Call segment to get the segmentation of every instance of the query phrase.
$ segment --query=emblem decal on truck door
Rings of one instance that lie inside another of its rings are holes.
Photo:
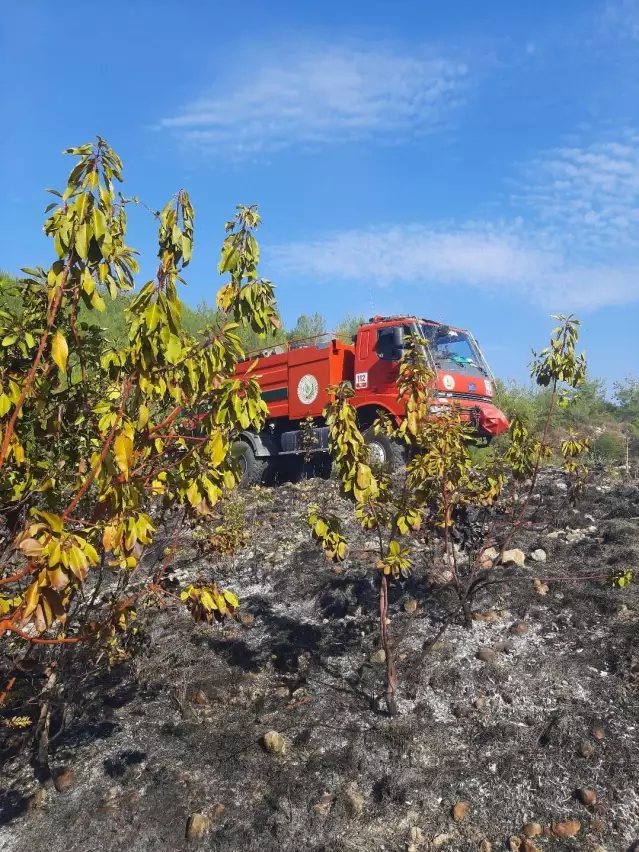
[[[366,372],[356,373],[355,381],[355,385],[356,389],[363,389],[367,388],[368,384],[368,373]]]
[[[319,391],[319,385],[317,380],[312,374],[305,374],[300,380],[297,387],[297,394],[300,401],[301,402],[306,405],[310,405],[317,398]]]

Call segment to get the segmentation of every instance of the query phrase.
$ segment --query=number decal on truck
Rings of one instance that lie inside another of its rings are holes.
[[[364,389],[368,387],[368,373],[366,372],[356,373],[355,381],[355,385],[356,389]]]
[[[297,394],[300,401],[301,402],[306,405],[310,405],[317,398],[319,391],[319,385],[317,380],[312,374],[305,374],[300,380],[297,387]]]

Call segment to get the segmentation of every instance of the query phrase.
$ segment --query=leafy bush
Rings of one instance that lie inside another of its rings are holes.
[[[606,462],[615,463],[620,463],[625,459],[626,453],[626,440],[623,436],[616,432],[604,432],[594,439],[592,449],[594,455]]]
[[[44,231],[53,241],[56,258],[49,269],[25,270],[25,279],[4,283],[0,327],[0,494],[4,518],[0,633],[34,644],[93,642],[127,628],[126,616],[147,593],[160,593],[164,564],[153,582],[132,598],[120,597],[156,532],[158,508],[180,507],[183,519],[205,515],[235,486],[239,475],[229,449],[238,430],[262,426],[267,411],[255,378],[235,379],[235,365],[245,356],[239,332],[243,328],[262,336],[278,328],[272,284],[257,275],[259,251],[253,232],[260,222],[256,208],[239,207],[228,224],[218,271],[231,277],[217,295],[216,322],[196,337],[186,331],[177,289],[193,251],[194,213],[187,193],[180,190],[157,216],[159,261],[155,279],[144,284],[126,303],[127,341],[121,346],[108,345],[97,325],[84,319],[105,311],[107,300],[122,300],[133,287],[138,267],[135,251],[126,244],[126,212],[129,202],[115,188],[122,180],[122,162],[100,137],[97,142],[66,151],[77,159],[63,193],[50,189],[56,200],[48,207]],[[122,574],[112,600],[96,615],[95,601],[83,594],[83,587],[106,562]],[[210,612],[209,599],[190,589],[187,599],[196,611]],[[231,598],[216,590],[212,598],[222,616]],[[195,429],[192,412],[204,411]]]

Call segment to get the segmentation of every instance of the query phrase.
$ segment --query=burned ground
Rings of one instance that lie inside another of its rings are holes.
[[[376,584],[367,537],[352,523],[352,511],[332,483],[317,480],[249,493],[250,545],[232,559],[203,560],[185,539],[170,573],[176,584],[212,577],[241,596],[241,619],[222,627],[194,626],[182,608],[168,608],[148,621],[145,645],[134,661],[96,679],[87,670],[81,696],[52,744],[51,765],[69,781],[40,794],[23,746],[28,734],[5,730],[0,775],[0,849],[4,852],[147,852],[198,848],[231,852],[282,850],[388,852],[409,848],[455,850],[506,849],[525,824],[579,820],[580,829],[574,838],[535,838],[538,849],[625,852],[639,837],[639,598],[636,585],[616,591],[600,581],[548,581],[625,568],[639,570],[639,488],[602,481],[591,485],[578,511],[567,508],[562,478],[547,473],[530,508],[533,527],[519,530],[512,543],[528,555],[542,547],[548,560],[511,571],[505,581],[488,587],[474,606],[483,616],[469,631],[456,622],[430,647],[455,605],[449,591],[433,584],[426,556],[418,552],[412,577],[392,587],[391,620],[400,680],[398,717],[390,719],[382,711],[383,666],[370,661],[378,647]],[[354,552],[337,572],[311,542],[305,520],[307,505],[323,501],[344,519]],[[184,838],[188,819],[193,812],[207,815],[211,829],[196,843]],[[284,737],[284,754],[268,753],[262,737],[272,729]],[[595,789],[598,803],[589,809],[574,799],[577,788]],[[468,816],[455,822],[451,809],[460,801],[469,802]],[[476,659],[480,647],[496,651],[490,663]],[[547,595],[535,593],[533,578],[547,582]],[[419,602],[415,613],[406,612],[409,599]]]

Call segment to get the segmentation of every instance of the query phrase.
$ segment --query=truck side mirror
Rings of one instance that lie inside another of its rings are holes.
[[[404,330],[403,326],[397,326],[393,328],[393,344],[396,349],[404,349]]]

